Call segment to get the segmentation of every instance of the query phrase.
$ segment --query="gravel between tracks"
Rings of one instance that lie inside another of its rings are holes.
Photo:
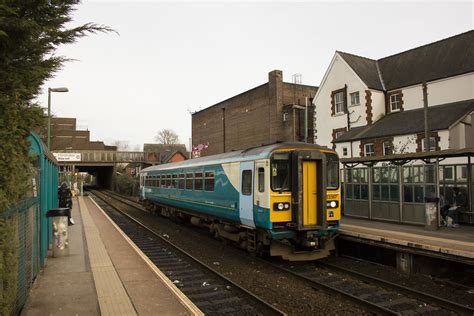
[[[320,291],[314,290],[304,282],[295,277],[285,275],[280,271],[254,258],[245,252],[214,239],[209,235],[184,224],[177,224],[168,219],[127,207],[130,214],[138,218],[180,247],[231,279],[289,315],[368,315],[369,313],[357,306],[346,301],[342,298]]]

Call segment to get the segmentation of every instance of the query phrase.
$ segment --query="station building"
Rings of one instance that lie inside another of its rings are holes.
[[[472,30],[461,34],[377,60],[342,52],[336,51],[313,102],[315,106],[315,141],[321,145],[332,146],[338,153],[344,165],[343,182],[345,214],[354,217],[421,225],[426,224],[425,197],[439,197],[449,204],[453,202],[453,188],[458,187],[467,200],[464,210],[460,216],[461,223],[474,223],[474,168],[471,163],[474,152],[474,33]],[[424,94],[423,87],[425,83],[426,88],[428,111],[429,153],[425,154]]]
[[[201,156],[205,156],[249,148],[279,141],[304,141],[305,133],[306,97],[308,108],[308,139],[311,143],[314,137],[313,126],[314,108],[311,104],[318,87],[312,86],[283,82],[283,75],[281,70],[274,70],[269,73],[268,82],[218,103],[200,111],[193,113],[192,118],[192,139],[193,147],[205,143],[207,148],[201,152]]]

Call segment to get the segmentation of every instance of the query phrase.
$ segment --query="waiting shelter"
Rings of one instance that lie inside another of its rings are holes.
[[[340,159],[343,166],[342,174],[343,184],[344,215],[352,217],[419,225],[425,225],[425,198],[438,197],[448,202],[453,201],[453,188],[457,187],[466,198],[467,203],[464,211],[460,213],[460,223],[474,224],[474,205],[473,201],[474,191],[474,167],[471,160],[474,155],[474,148],[466,148],[462,149],[451,149],[445,150],[381,156],[372,156]],[[441,224],[441,217],[438,213],[438,224]]]

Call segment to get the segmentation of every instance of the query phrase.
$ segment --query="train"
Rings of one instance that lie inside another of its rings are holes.
[[[341,214],[341,199],[339,175],[339,158],[334,150],[314,144],[300,143],[276,143],[273,144],[172,163],[147,167],[140,172],[140,199],[145,207],[151,212],[189,222],[194,225],[209,229],[213,236],[231,242],[252,253],[279,257],[291,261],[317,260],[326,257],[335,247],[334,239],[337,235]]]

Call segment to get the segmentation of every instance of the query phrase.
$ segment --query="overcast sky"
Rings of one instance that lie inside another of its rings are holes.
[[[168,2],[160,1],[90,1],[82,2],[75,13],[73,25],[91,22],[108,25],[120,34],[99,34],[80,39],[77,44],[61,47],[57,53],[76,60],[65,65],[55,77],[44,85],[43,92],[49,87],[69,87],[70,93],[54,93],[52,97],[52,114],[63,117],[77,117],[79,128],[91,130],[91,140],[102,140],[111,145],[116,140],[127,141],[132,148],[152,141],[160,129],[170,128],[177,132],[182,143],[188,145],[191,134],[191,111],[202,109],[266,82],[270,71],[277,69],[282,70],[284,81],[291,82],[293,73],[301,73],[304,84],[318,86],[336,49],[370,58],[377,59],[473,29],[473,1],[427,2],[381,2],[259,1]],[[39,101],[47,107],[47,94],[39,96]]]

